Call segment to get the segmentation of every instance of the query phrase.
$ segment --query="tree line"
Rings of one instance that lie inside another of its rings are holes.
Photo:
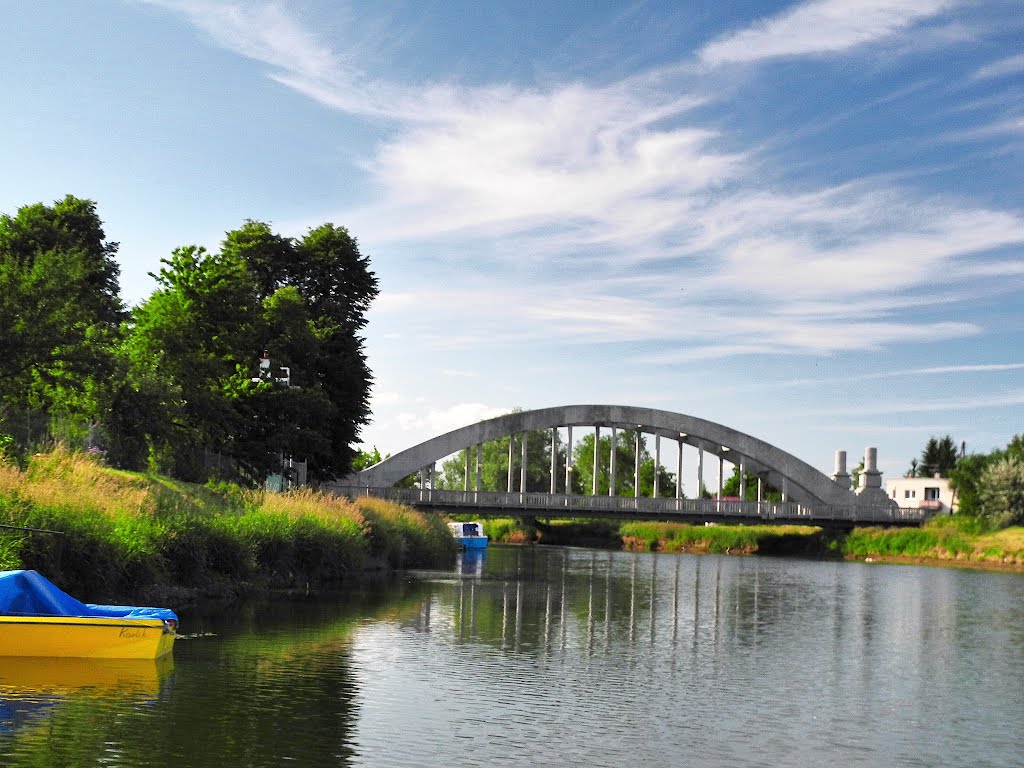
[[[177,247],[153,274],[157,288],[139,306],[127,307],[119,294],[118,244],[107,239],[94,202],[69,196],[50,205],[36,203],[0,217],[0,451],[13,458],[58,440],[102,453],[112,467],[162,472],[185,480],[206,480],[211,452],[243,480],[256,483],[279,468],[282,455],[306,460],[310,480],[325,480],[350,472],[361,427],[368,422],[371,376],[360,335],[379,284],[357,242],[345,228],[326,223],[297,238],[278,235],[266,223],[250,220],[226,234],[217,253],[194,245]],[[267,357],[271,375],[260,376],[258,361]],[[291,376],[276,375],[286,367]]]

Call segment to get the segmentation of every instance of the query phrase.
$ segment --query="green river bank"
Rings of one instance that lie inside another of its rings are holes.
[[[0,570],[27,568],[38,570],[66,591],[88,602],[144,600],[176,607],[195,600],[274,590],[329,590],[385,575],[399,568],[437,566],[451,562],[456,548],[444,520],[398,504],[372,499],[347,500],[302,489],[283,494],[244,490],[234,485],[202,486],[175,481],[163,476],[111,470],[86,455],[58,450],[34,456],[26,468],[0,463],[0,526],[0,566]]]

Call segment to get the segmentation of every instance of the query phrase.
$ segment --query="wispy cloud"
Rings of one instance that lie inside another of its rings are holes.
[[[889,38],[928,18],[933,17],[955,5],[955,0],[814,0],[802,3],[780,15],[761,20],[747,29],[729,33],[703,47],[698,54],[702,62],[710,66],[734,63],[748,63],[772,58],[841,52]]]
[[[867,403],[847,408],[835,408],[807,411],[808,415],[849,415],[853,416],[871,414],[882,415],[958,411],[966,411],[1024,405],[1024,390],[1015,390],[997,394],[979,397],[974,396],[957,399],[916,400],[908,402]]]
[[[1019,54],[1001,59],[976,70],[973,75],[973,79],[986,79],[1016,74],[1024,71],[1024,54]]]
[[[970,364],[908,368],[839,377],[807,377],[777,381],[768,381],[730,387],[728,391],[750,391],[812,387],[870,381],[928,376],[945,376],[975,374],[1001,373],[1024,370],[1024,363],[998,363],[994,364]]]
[[[276,3],[246,5],[197,0],[139,0],[179,12],[220,45],[272,67],[271,77],[337,110],[387,118],[386,131],[364,165],[378,198],[343,217],[365,243],[427,242],[487,272],[516,270],[527,291],[499,279],[458,293],[419,284],[415,293],[387,292],[373,311],[416,314],[402,330],[438,346],[481,346],[526,339],[553,341],[628,341],[662,339],[677,347],[643,360],[665,364],[732,355],[826,353],[841,349],[873,349],[896,342],[970,337],[984,330],[970,321],[924,321],[908,311],[916,297],[949,285],[940,300],[952,303],[969,292],[972,281],[1021,275],[1023,261],[1006,249],[1024,243],[1024,221],[1016,214],[919,194],[880,178],[800,191],[763,183],[769,160],[698,119],[698,108],[716,99],[685,65],[600,85],[561,81],[541,87],[510,84],[470,87],[455,82],[407,84],[389,82],[360,71],[352,51],[334,51]],[[952,8],[953,0],[813,0],[712,42],[696,54],[705,65],[758,61],[775,57],[839,52],[901,35]],[[645,270],[656,277],[657,287],[621,280]],[[474,328],[472,334],[452,334],[452,327]],[[440,322],[425,316],[434,306]]]
[[[238,54],[270,65],[281,71],[313,80],[327,80],[335,78],[343,69],[343,60],[294,19],[279,3],[224,3],[205,0],[135,0],[140,3],[160,7],[183,14],[193,25],[204,32],[219,45]]]

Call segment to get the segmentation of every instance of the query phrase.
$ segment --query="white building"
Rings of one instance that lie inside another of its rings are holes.
[[[937,475],[931,478],[915,477],[905,477],[886,480],[886,494],[902,508],[918,508],[940,513],[950,513],[956,511],[955,493],[951,487],[949,479]]]

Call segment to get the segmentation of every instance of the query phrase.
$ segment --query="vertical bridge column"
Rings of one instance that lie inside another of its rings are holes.
[[[475,489],[478,493],[481,489],[482,483],[483,449],[483,443],[478,443],[477,445]]]
[[[718,454],[718,489],[717,493],[718,505],[719,510],[721,507],[722,491],[724,483],[723,481],[724,473],[724,460],[722,456]]]
[[[700,498],[700,495],[704,487],[703,473],[704,465],[704,445],[703,441],[698,441],[697,445],[698,455],[698,485],[696,498]]]
[[[527,448],[529,432],[522,432],[521,451],[520,485],[520,493],[525,495],[527,488]]]
[[[592,495],[597,497],[598,493],[600,466],[600,431],[601,429],[599,425],[595,425],[594,438],[593,466],[592,479]]]
[[[557,491],[557,445],[558,427],[552,427],[551,432],[551,445],[550,468],[550,494],[554,495]]]
[[[655,433],[655,450],[654,473],[652,497],[654,498],[658,498],[660,494],[660,477],[659,479],[661,463],[661,451],[660,434]]]
[[[682,479],[684,460],[683,449],[684,443],[683,438],[686,436],[681,434],[677,441],[678,450],[677,463],[676,490],[675,497],[677,500],[682,498]]]
[[[634,488],[634,498],[640,498],[640,445],[642,425],[638,425],[635,437]]]
[[[567,457],[565,475],[565,491],[566,495],[572,494],[571,478],[573,458],[573,440],[572,436],[573,428],[570,424],[567,428]]]
[[[508,460],[507,485],[506,492],[511,493],[513,489],[513,480],[514,466],[513,455],[515,438],[514,434],[510,434],[509,437]]]
[[[609,475],[609,496],[614,497],[616,494],[616,464],[617,442],[617,428],[613,426],[611,434],[610,462]]]

